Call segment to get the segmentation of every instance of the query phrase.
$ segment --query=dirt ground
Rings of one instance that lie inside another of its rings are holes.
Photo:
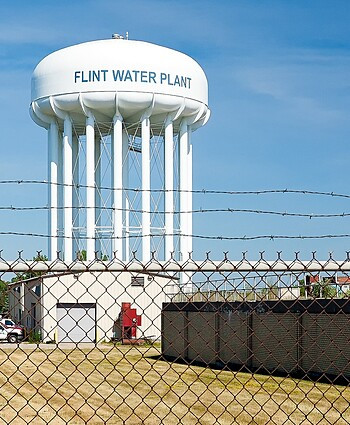
[[[17,348],[0,345],[0,424],[51,424],[55,425],[64,424],[144,424],[148,425],[159,424],[254,424],[350,424],[350,388],[291,379],[249,374],[170,363],[157,359],[159,348],[118,346],[109,345],[78,347],[48,346],[44,348],[22,345]]]

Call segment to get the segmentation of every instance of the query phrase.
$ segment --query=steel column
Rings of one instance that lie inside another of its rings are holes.
[[[58,127],[56,122],[52,121],[48,130],[48,176],[49,186],[48,190],[49,204],[50,207],[48,220],[49,226],[49,233],[50,237],[48,245],[48,256],[50,260],[55,260],[58,249],[58,165],[59,155],[58,148],[59,150],[58,137]]]
[[[72,156],[72,123],[70,118],[67,114],[64,120],[63,149],[64,174],[63,176],[64,184],[64,256],[64,260],[68,262],[72,261],[73,232],[72,231],[72,191],[73,187]]]
[[[165,211],[165,260],[170,259],[173,251],[174,251],[174,236],[173,238],[174,229],[174,159],[173,124],[172,117],[168,117],[165,124],[164,156],[164,181],[165,193],[164,197]]]
[[[150,174],[150,121],[148,117],[142,119],[141,127],[142,137],[141,145],[142,147],[142,218],[142,261],[147,262],[150,258],[150,243],[151,239],[150,234],[151,230],[150,221],[150,187],[151,183]]]
[[[122,185],[123,189],[122,204],[124,220],[124,235],[123,233],[125,243],[124,244],[124,261],[128,262],[130,255],[130,241],[129,237],[130,215],[129,209],[130,207],[128,195],[129,181],[129,139],[126,130],[123,130],[122,137]]]
[[[86,186],[87,184],[86,193],[86,227],[87,241],[86,245],[87,259],[89,262],[95,258],[95,140],[94,119],[92,115],[91,115],[86,118]]]
[[[95,134],[95,140],[94,144],[95,148],[95,154],[94,158],[95,164],[95,216],[95,249],[100,255],[102,254],[101,231],[101,221],[102,223],[101,216],[102,211],[101,208],[102,204],[101,191],[101,136],[100,134]]]
[[[180,125],[179,142],[179,172],[180,208],[180,260],[184,260],[188,259],[189,252],[188,245],[188,238],[187,234],[188,228],[187,224],[188,220],[188,214],[185,212],[188,211],[188,192],[187,194],[188,186],[188,127],[187,123],[184,119]]]
[[[74,135],[72,141],[72,152],[73,174],[73,195],[72,193],[73,199],[73,256],[75,257],[77,252],[80,250],[79,241],[80,243],[79,236],[80,238],[79,225],[79,137],[76,135]]]
[[[115,115],[113,121],[112,148],[112,165],[113,209],[114,207],[113,214],[113,251],[115,251],[118,259],[124,260],[123,245],[123,173],[123,118],[119,115]]]
[[[58,185],[57,189],[58,193],[58,235],[59,235],[57,243],[59,247],[57,247],[59,252],[64,252],[63,230],[64,228],[64,208],[63,210],[64,202],[64,184],[63,186],[64,181],[63,174],[64,170],[63,151],[64,150],[63,145],[63,133],[60,131],[58,131]]]
[[[188,236],[187,241],[187,249],[189,253],[192,253],[192,211],[192,198],[193,200],[192,193],[192,182],[193,178],[192,173],[192,163],[193,165],[192,158],[192,133],[191,126],[188,126],[188,142],[187,165],[187,206],[188,210],[187,217],[187,227],[186,232]]]

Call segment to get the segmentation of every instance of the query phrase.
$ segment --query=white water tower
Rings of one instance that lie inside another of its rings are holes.
[[[128,262],[132,252],[137,251],[137,258],[147,262],[151,257],[151,252],[156,251],[158,259],[169,259],[173,253],[175,258],[187,258],[192,249],[192,150],[191,135],[194,130],[205,124],[209,117],[207,80],[203,70],[192,58],[180,52],[146,42],[129,40],[114,36],[112,39],[88,42],[62,49],[47,56],[35,68],[32,78],[31,116],[36,123],[48,130],[49,234],[49,258],[54,259],[60,250],[65,261],[72,261],[78,251],[86,250],[88,260],[95,259],[96,252]]]

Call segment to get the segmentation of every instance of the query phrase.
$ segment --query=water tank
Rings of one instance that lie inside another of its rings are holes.
[[[134,251],[142,260],[147,261],[154,255],[161,259],[185,258],[192,249],[192,194],[192,150],[191,133],[209,119],[207,79],[203,70],[195,60],[181,52],[147,42],[115,38],[107,40],[92,41],[61,49],[47,56],[37,66],[32,75],[31,116],[35,122],[48,130],[49,192],[50,211],[49,220],[49,256],[54,259],[59,251],[64,259],[70,261],[85,250],[88,261],[96,256],[109,257],[114,256],[126,262]]]

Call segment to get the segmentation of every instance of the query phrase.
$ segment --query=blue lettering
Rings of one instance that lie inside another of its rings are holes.
[[[93,69],[92,74],[92,81],[100,81],[100,71],[94,71]]]
[[[156,83],[155,77],[156,79],[156,73],[154,72],[149,72],[149,81],[150,83],[152,79],[153,83]]]
[[[161,72],[160,75],[153,71],[137,70],[112,70],[113,80],[116,81],[125,82],[129,81],[131,82],[154,83],[166,84],[170,86],[176,86],[190,89],[192,78],[181,75]],[[74,83],[83,82],[81,83],[94,82],[107,81],[109,70],[107,69],[103,69],[99,70],[80,70],[74,71]]]
[[[84,79],[84,71],[82,71],[82,82],[88,82],[88,80],[86,79]]]
[[[101,72],[103,75],[103,81],[106,81],[106,72],[107,74],[108,70],[101,70]]]
[[[168,85],[174,85],[174,84],[170,82],[170,74],[168,74]]]
[[[124,69],[123,71],[117,70],[113,70],[113,75],[114,81],[123,81],[124,79]]]
[[[133,81],[132,79],[131,72],[128,70],[127,69],[125,76],[124,81],[129,80],[132,82]]]
[[[141,71],[141,82],[145,83],[148,82],[147,75],[147,71]]]

